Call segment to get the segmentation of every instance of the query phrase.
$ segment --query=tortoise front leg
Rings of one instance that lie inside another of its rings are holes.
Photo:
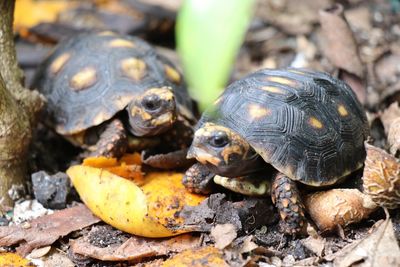
[[[127,149],[128,143],[127,135],[122,122],[118,119],[114,119],[107,125],[105,130],[101,134],[98,141],[95,146],[95,150],[91,152],[91,156],[119,157],[123,155]]]
[[[211,193],[213,185],[214,185],[213,180],[215,174],[211,172],[203,165],[199,163],[196,163],[190,167],[186,172],[183,178],[182,182],[184,186],[185,186],[187,190],[194,193],[207,194]]]
[[[278,173],[275,177],[272,186],[271,198],[278,210],[281,218],[280,225],[281,231],[289,235],[301,233],[305,228],[307,224],[307,221],[304,214],[305,208],[301,199],[300,193],[295,182],[282,173]]]

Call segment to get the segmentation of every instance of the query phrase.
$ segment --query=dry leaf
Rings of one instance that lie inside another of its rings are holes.
[[[361,7],[356,7],[345,11],[345,16],[351,27],[352,28],[360,30],[369,31],[372,29],[371,18],[371,12],[369,8],[365,6],[359,6]]]
[[[388,141],[390,153],[393,155],[397,155],[397,153],[400,149],[400,117],[393,121],[389,130],[388,137]]]
[[[50,251],[52,247],[50,246],[47,246],[43,247],[35,249],[30,253],[29,253],[28,257],[32,259],[40,258],[48,254]]]
[[[237,231],[236,227],[232,224],[219,224],[217,225],[211,229],[211,235],[213,238],[215,242],[215,247],[219,249],[223,249],[231,244],[233,240],[237,237]]]
[[[398,102],[394,102],[380,114],[380,118],[385,130],[385,133],[388,134],[389,132],[389,130],[393,122],[398,118],[400,118],[400,107]]]
[[[383,125],[388,138],[388,142],[390,149],[390,153],[395,156],[398,150],[399,152],[400,148],[400,107],[398,102],[393,102],[389,107],[384,110],[380,116]]]
[[[193,249],[199,246],[199,238],[188,234],[184,234],[176,237],[165,239],[153,239],[135,236],[133,236],[121,244],[113,244],[103,247],[97,246],[91,243],[87,236],[75,240],[71,240],[70,243],[72,252],[78,254],[104,261],[121,261],[138,260],[143,258],[170,255],[168,254],[173,253],[180,252],[187,249]]]
[[[320,237],[316,238],[310,236],[305,239],[301,240],[302,245],[311,251],[316,255],[319,257],[322,256],[322,252],[324,251],[326,239]]]
[[[343,6],[337,4],[331,7],[319,11],[319,17],[322,30],[323,44],[322,49],[327,58],[337,67],[355,75],[360,78],[364,77],[364,69],[359,57],[357,45],[352,32],[343,14]]]
[[[355,189],[333,189],[309,194],[305,198],[305,206],[312,219],[321,231],[331,231],[337,229],[338,225],[344,227],[352,223],[358,222],[368,217],[369,214],[377,208],[376,204],[366,195]]]
[[[0,227],[0,246],[10,246],[16,244],[21,244],[17,248],[17,252],[23,255],[26,255],[34,249],[52,244],[60,237],[62,237],[72,232],[83,228],[98,222],[101,221],[96,217],[83,205],[79,205],[74,207],[58,211],[50,215],[47,215],[40,217],[22,225],[4,226]]]
[[[366,89],[363,80],[365,75],[365,71],[359,56],[358,47],[352,32],[343,14],[343,7],[339,4],[332,5],[332,7],[320,10],[319,16],[321,27],[321,48],[323,53],[333,65],[341,70],[341,76],[340,78],[347,82],[353,90],[361,103],[365,103],[366,99]]]
[[[41,259],[43,263],[44,267],[60,266],[65,267],[72,267],[77,266],[68,258],[66,253],[57,249],[52,249],[49,254],[42,258]]]
[[[365,145],[367,152],[363,176],[363,184],[364,192],[370,195],[373,201],[374,201],[379,205],[389,208],[394,208],[399,207],[400,203],[400,165],[397,159],[383,150],[366,143]]]
[[[229,265],[224,261],[222,251],[214,247],[208,246],[202,248],[187,250],[179,253],[163,263],[162,267],[184,267],[188,266],[195,267],[212,267],[216,266],[221,267],[228,267]]]
[[[344,267],[355,266],[355,264],[360,267],[395,266],[400,266],[400,249],[395,236],[390,218],[379,225],[372,234],[361,240],[347,246],[337,253],[335,255],[334,265],[337,267]]]

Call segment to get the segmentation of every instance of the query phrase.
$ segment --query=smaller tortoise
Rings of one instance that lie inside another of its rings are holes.
[[[204,192],[215,173],[214,182],[237,192],[250,195],[270,193],[281,217],[281,230],[289,234],[294,234],[304,230],[305,223],[304,208],[295,182],[317,187],[332,185],[356,170],[362,167],[366,155],[364,142],[370,133],[365,112],[349,86],[325,73],[290,68],[282,70],[261,70],[231,84],[216,101],[214,106],[205,112],[198,123],[193,142],[188,153],[189,158],[196,158],[198,162],[188,170],[183,182],[190,191]],[[268,182],[271,170],[276,170],[272,184]]]
[[[134,136],[139,137],[162,135],[166,136],[171,133],[167,139],[175,138],[178,142],[161,142],[177,150],[190,144],[192,133],[192,126],[196,120],[194,113],[195,108],[189,96],[184,82],[181,75],[167,59],[160,55],[148,44],[139,38],[107,32],[79,34],[59,44],[47,59],[42,64],[35,76],[33,87],[38,89],[47,99],[46,116],[46,121],[55,128],[56,132],[66,137],[75,144],[92,150],[94,155],[118,156],[123,153],[128,144],[126,130]]]

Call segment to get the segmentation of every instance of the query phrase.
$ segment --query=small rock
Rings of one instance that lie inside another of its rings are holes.
[[[59,172],[53,175],[49,175],[44,171],[40,171],[32,174],[31,177],[33,186],[33,190],[35,197],[44,207],[52,209],[62,209],[66,207],[66,200],[71,188],[71,185],[68,177],[65,173]]]
[[[270,261],[271,260],[272,267],[273,266],[282,266],[282,260],[279,258],[275,256],[271,257]]]
[[[13,217],[12,219],[15,224],[20,224],[27,221],[34,219],[47,214],[51,214],[54,212],[51,210],[49,210],[45,208],[36,200],[26,200],[15,204],[13,213]]]
[[[227,223],[229,224],[219,224],[212,228],[211,231],[211,236],[214,238],[215,242],[215,247],[219,249],[223,249],[231,244],[233,240],[237,237],[236,227],[232,224]]]
[[[295,259],[293,255],[287,255],[282,261],[282,265],[285,266],[293,266],[295,262]]]

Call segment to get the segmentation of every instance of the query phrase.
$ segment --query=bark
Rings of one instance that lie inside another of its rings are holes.
[[[0,210],[4,210],[4,207],[9,206],[12,202],[7,193],[10,188],[14,185],[23,184],[27,176],[26,169],[26,159],[28,147],[30,143],[32,126],[36,120],[38,112],[43,105],[43,100],[39,93],[25,89],[22,85],[23,73],[17,64],[12,25],[15,0],[0,0],[0,101]]]

